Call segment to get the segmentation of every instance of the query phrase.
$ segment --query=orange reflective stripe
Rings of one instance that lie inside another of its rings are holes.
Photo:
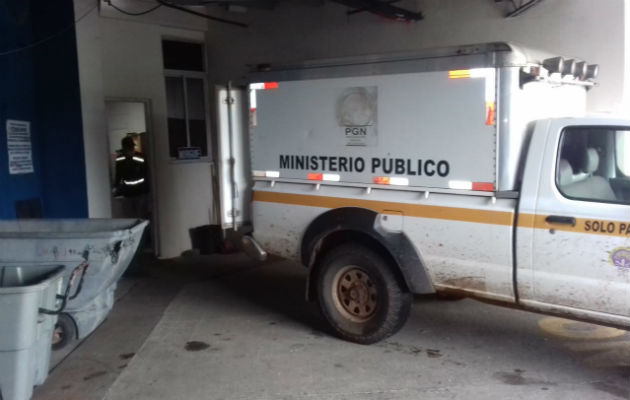
[[[308,173],[307,178],[309,180],[323,180],[323,173]]]
[[[486,102],[486,125],[488,125],[492,126],[496,125],[496,105],[494,101],[489,101],[491,102]]]
[[[526,214],[518,215],[518,228],[546,229],[547,230],[552,229],[560,231],[619,237],[630,237],[630,221],[605,220],[599,219],[576,218],[576,226],[548,223],[546,219],[548,215]]]
[[[330,209],[345,207],[359,207],[369,209],[382,214],[403,214],[403,216],[488,224],[494,225],[513,226],[514,212],[508,211],[498,211],[416,204],[336,197],[259,191],[254,191],[252,201],[325,208]],[[551,224],[545,221],[547,215],[518,214],[518,228],[545,229],[554,229],[558,231],[621,237],[630,237],[630,221],[602,220],[577,218],[575,227],[559,224]]]
[[[513,212],[507,212],[436,206],[389,202],[370,200],[323,196],[282,193],[261,191],[255,191],[253,197],[254,201],[317,207],[333,209],[343,207],[360,207],[384,214],[402,213],[406,216],[470,222],[512,226]]]

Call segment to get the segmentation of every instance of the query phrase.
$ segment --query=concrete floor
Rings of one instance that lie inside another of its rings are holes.
[[[470,300],[454,301],[417,298],[409,321],[398,334],[378,344],[365,347],[345,342],[329,336],[316,305],[304,302],[305,271],[301,266],[275,259],[257,266],[242,255],[189,258],[151,264],[142,277],[126,278],[122,286],[124,292],[107,320],[52,371],[46,383],[35,390],[34,399],[333,399],[602,399],[630,399],[630,335],[626,332],[491,306]]]

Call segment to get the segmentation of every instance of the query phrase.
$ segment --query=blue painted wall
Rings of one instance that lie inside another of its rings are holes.
[[[30,51],[22,51],[6,54],[1,54],[33,42],[31,24],[27,6],[16,1],[0,2],[0,55],[0,101],[0,218],[15,218],[15,201],[32,198],[39,198],[41,194],[41,178],[39,174],[41,167],[38,162],[37,127],[35,123],[35,115],[33,59]],[[6,125],[6,119],[13,119],[31,121],[31,136],[33,143],[33,153],[35,173],[31,174],[9,175],[8,164]]]
[[[57,218],[68,217],[88,217],[84,150],[77,53],[72,0],[39,1],[32,3],[33,34],[37,40],[57,35],[44,46],[38,46],[34,52],[34,64],[36,99],[36,118],[40,135],[41,188],[42,192],[44,216]]]
[[[72,0],[43,1],[5,0],[0,2],[0,218],[11,219],[16,217],[15,202],[33,198],[40,199],[43,217],[87,217],[87,199],[85,179],[85,170],[73,9]],[[6,119],[26,120],[31,122],[31,135],[35,173],[9,175],[6,136]]]

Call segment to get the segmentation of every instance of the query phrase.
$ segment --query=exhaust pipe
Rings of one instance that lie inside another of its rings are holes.
[[[267,252],[263,249],[261,245],[250,236],[242,236],[243,251],[249,256],[254,259],[258,261],[265,261],[267,257]]]

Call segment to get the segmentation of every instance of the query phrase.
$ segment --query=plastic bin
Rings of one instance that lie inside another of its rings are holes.
[[[118,281],[132,260],[138,248],[142,234],[148,222],[135,219],[82,219],[44,220],[32,219],[28,220],[0,221],[0,265],[20,266],[25,265],[47,265],[56,264],[66,266],[64,279],[66,283],[74,267],[87,260],[90,264],[81,293],[75,298],[69,300],[65,311],[76,326],[76,337],[81,340],[91,333],[105,318],[113,306],[115,289]]]
[[[61,266],[48,266],[8,267],[0,265],[0,400],[18,400],[29,399],[32,394],[33,386],[43,383],[47,377],[50,360],[52,332],[57,318],[55,313],[59,300],[58,295],[62,290],[62,284],[65,267]]]

